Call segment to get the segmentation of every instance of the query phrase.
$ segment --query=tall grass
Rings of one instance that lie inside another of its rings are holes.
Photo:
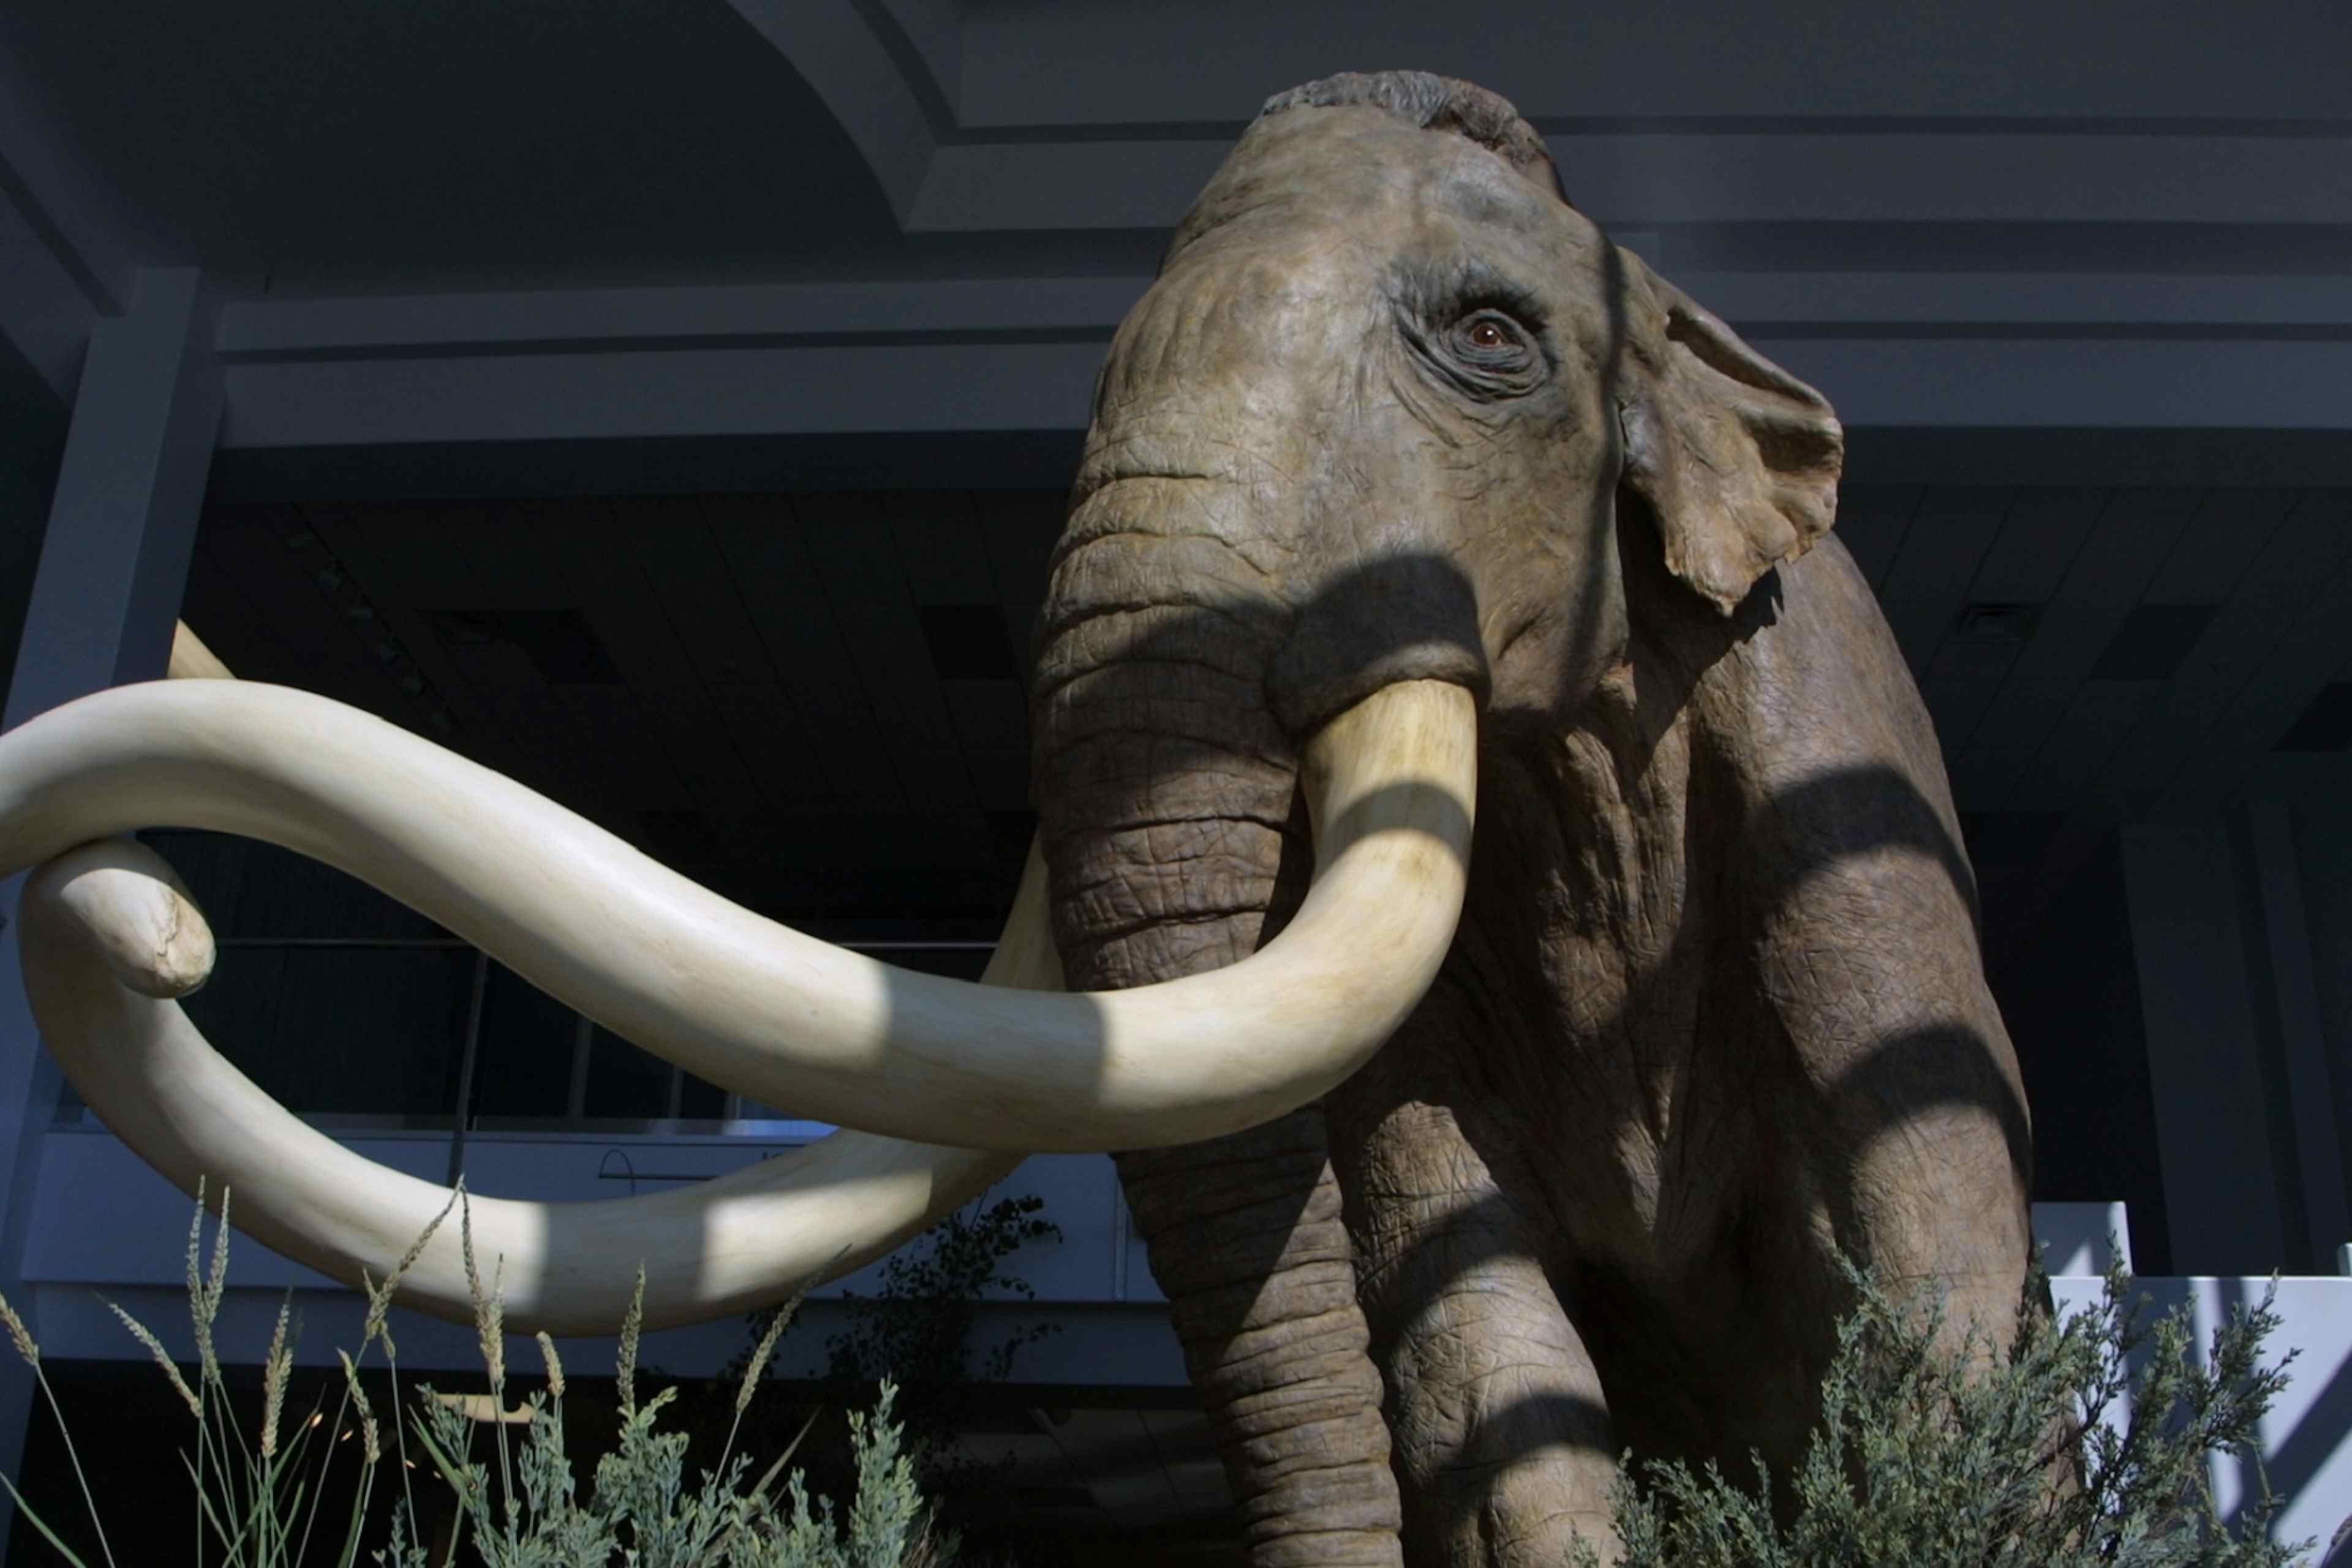
[[[943,1568],[954,1556],[953,1538],[935,1529],[892,1411],[898,1390],[886,1381],[874,1411],[849,1417],[858,1479],[853,1500],[839,1510],[785,1468],[810,1422],[747,1488],[751,1458],[736,1451],[736,1436],[799,1296],[775,1313],[741,1379],[719,1464],[690,1487],[685,1478],[686,1435],[656,1429],[677,1390],[668,1387],[639,1402],[636,1375],[645,1279],[642,1266],[622,1332],[616,1370],[622,1426],[615,1447],[597,1459],[584,1497],[565,1443],[565,1371],[552,1339],[537,1335],[546,1380],[510,1408],[499,1259],[483,1283],[462,1186],[383,1281],[365,1280],[367,1305],[358,1352],[337,1352],[344,1377],[331,1421],[320,1407],[289,1419],[287,1402],[300,1325],[289,1296],[276,1321],[250,1432],[236,1419],[212,1332],[226,1292],[228,1194],[208,1259],[203,1247],[204,1194],[201,1185],[187,1249],[187,1289],[196,1355],[194,1384],[147,1326],[113,1302],[107,1303],[154,1360],[194,1423],[184,1460],[194,1495],[190,1563],[225,1568],[352,1568],[363,1560],[388,1568],[449,1568],[462,1559],[494,1568],[598,1568],[621,1561],[640,1568]],[[420,1384],[405,1423],[389,1308],[400,1281],[453,1209],[457,1211],[488,1393],[450,1394]],[[30,1330],[2,1298],[0,1323],[33,1370],[55,1415],[107,1568],[118,1568],[99,1508]],[[455,1499],[455,1525],[438,1553],[427,1541],[412,1481],[416,1455]],[[356,1433],[359,1469],[345,1518],[320,1532],[320,1510],[341,1451]],[[379,1344],[392,1393],[390,1453],[360,1371]],[[378,1545],[364,1542],[381,1470],[391,1461],[400,1484]],[[73,1568],[91,1567],[1,1474],[25,1517]]]

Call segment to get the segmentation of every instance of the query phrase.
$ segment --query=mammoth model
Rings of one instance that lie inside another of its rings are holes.
[[[698,1191],[581,1206],[477,1201],[478,1246],[500,1255],[510,1323],[609,1332],[640,1258],[656,1323],[730,1313],[877,1255],[1038,1150],[1112,1150],[1225,1455],[1255,1563],[1558,1563],[1572,1530],[1608,1541],[1605,1493],[1621,1450],[1786,1462],[1803,1439],[1843,1298],[1840,1253],[1948,1287],[1956,1317],[2010,1322],[2026,1274],[2029,1136],[2015,1059],[1981,975],[1972,889],[1930,726],[1866,583],[1828,537],[1843,440],[1830,408],[1568,205],[1538,136],[1500,99],[1459,82],[1399,73],[1328,79],[1273,100],[1194,207],[1108,357],[1037,641],[1033,700],[1040,835],[987,989],[894,972],[737,910],[543,799],[388,726],[293,690],[190,679],[101,692],[0,738],[0,865],[30,867],[21,941],[40,1024],[86,1098],[126,1141],[180,1183],[233,1184],[242,1226],[344,1279],[386,1270],[446,1194],[368,1163],[292,1120],[206,1047],[172,1001],[207,972],[210,938],[165,868],[113,833],[163,823],[251,834],[331,861],[420,908],[570,1004],[714,1082],[857,1129]],[[446,1233],[406,1278],[412,1305],[463,1315],[467,1291]]]

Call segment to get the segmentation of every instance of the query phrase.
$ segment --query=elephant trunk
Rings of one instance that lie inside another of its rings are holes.
[[[1215,969],[1257,950],[1296,910],[1307,880],[1309,845],[1304,814],[1295,811],[1297,757],[1258,692],[1281,628],[1228,606],[1118,607],[1121,595],[1087,592],[1088,573],[1065,563],[1041,649],[1038,715],[1041,837],[1051,868],[1055,940],[1074,990],[1118,989]],[[1192,1144],[1117,1156],[1127,1195],[1223,1453],[1255,1568],[1305,1564],[1400,1564],[1399,1507],[1381,1405],[1318,1103],[1257,1128]]]
[[[1381,1375],[1369,1356],[1369,1328],[1357,1300],[1354,1260],[1343,1223],[1319,1104],[1257,1128],[1196,1144],[1117,1155],[1123,1185],[1184,1352],[1189,1373],[1216,1433],[1255,1568],[1402,1563],[1400,1497],[1391,1465]]]

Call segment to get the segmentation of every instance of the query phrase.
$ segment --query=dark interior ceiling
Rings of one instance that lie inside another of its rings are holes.
[[[928,489],[396,503],[214,506],[205,518],[186,601],[186,617],[240,675],[304,686],[378,713],[520,780],[755,909],[835,931],[904,924],[990,935],[1031,830],[1023,670],[1064,499],[1058,490]],[[2352,626],[2334,612],[2352,593],[2352,493],[2326,489],[1853,485],[1843,494],[1839,535],[1873,579],[1936,721],[1988,902],[2005,910],[2046,903],[2113,825],[2245,789],[2334,788],[2352,751]]]
[[[1063,501],[1060,492],[939,490],[441,504],[216,508],[205,517],[185,603],[188,620],[241,676],[303,686],[377,713],[517,778],[743,903],[842,935],[915,920],[934,936],[951,927],[992,937],[1029,842],[1028,739],[1021,670]]]
[[[59,169],[40,178],[0,166],[7,195],[33,212],[46,195],[103,218],[132,261],[204,267],[224,289],[299,293],[565,282],[1149,270],[1173,212],[1118,206],[1139,153],[1038,163],[1053,216],[918,217],[878,170],[876,136],[824,49],[778,42],[777,10],[756,0],[520,0],[497,6],[257,0],[224,8],[37,0],[0,11],[0,83]],[[803,35],[856,25],[893,58],[906,123],[879,136],[925,135],[948,151],[1188,143],[1203,173],[1270,90],[1343,67],[1412,63],[1461,73],[1511,95],[1547,136],[1760,135],[1808,145],[1843,132],[2273,138],[2286,151],[2341,110],[2332,24],[2305,8],[2245,30],[2187,14],[2116,43],[2117,0],[2054,12],[2005,0],[1950,40],[1880,5],[1818,5],[1808,26],[1731,6],[1701,18],[1535,7],[1468,30],[1428,7],[1379,0],[1347,8],[1348,38],[1310,8],[1208,4],[1156,6],[835,0],[793,20]],[[1978,212],[1827,207],[1802,219],[1733,200],[1639,221],[1668,270],[1780,269],[2326,272],[2352,259],[2352,230],[2320,191],[2304,211],[2194,201],[2177,211],[2105,212],[2095,188],[2075,208],[2026,215],[1988,192]],[[1570,149],[1571,191],[1612,153]],[[942,164],[931,193],[954,208],[958,175]],[[2193,185],[2201,142],[2189,142],[2176,174]]]
[[[16,59],[61,139],[147,231],[139,237],[154,255],[200,257],[215,270],[319,283],[354,271],[417,275],[504,268],[573,272],[583,265],[687,279],[738,269],[767,273],[829,253],[856,253],[898,233],[865,162],[801,76],[729,5],[642,0],[394,5],[264,0],[216,9],[131,0],[120,5],[14,5],[0,15],[0,46]]]

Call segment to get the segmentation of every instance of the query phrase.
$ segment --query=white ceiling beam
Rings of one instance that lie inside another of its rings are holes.
[[[1903,324],[2063,329],[2068,327],[2264,328],[2336,332],[2352,326],[2352,277],[1983,272],[1677,272],[1674,281],[1707,308],[1746,331],[1763,332],[1777,324],[1798,322],[1863,326]]]
[[[941,138],[953,131],[944,107],[949,100],[929,76],[925,58],[889,12],[853,0],[729,0],[736,12],[778,50],[831,111],[859,152],[903,226],[911,211]]]
[[[2352,134],[2298,136],[2215,134],[1929,133],[1856,128],[1835,134],[1673,132],[1549,135],[1546,140],[1579,208],[1606,226],[1832,222],[2104,223],[2336,225],[2352,223]],[[1230,149],[1231,136],[1222,132],[1199,138],[973,142],[940,147],[906,220],[910,233],[1173,226]]]
[[[1083,342],[716,349],[230,363],[224,447],[259,447],[842,433],[1064,429],[1084,427],[1103,344]]]
[[[2341,395],[2352,383],[2352,342],[2152,339],[2083,340],[1903,338],[1777,340],[1764,328],[1748,337],[1755,348],[1827,394],[1846,424],[1893,427],[1958,426],[2069,428],[2352,430],[2352,402]]]
[[[696,286],[232,301],[223,311],[219,349],[231,361],[406,351],[422,353],[703,342],[719,344],[785,337],[922,337],[945,333],[1076,331],[1108,333],[1149,286],[1150,279],[1129,277]],[[2352,315],[2352,279],[2344,287],[2346,311]]]
[[[1884,0],[1811,0],[1802,7],[1731,5],[1449,6],[1419,0],[1351,0],[1345,5],[1218,0],[1120,5],[1092,0],[1026,0],[973,6],[965,29],[962,123],[979,129],[1246,120],[1270,93],[1342,69],[1410,66],[1466,79],[1507,95],[1528,116],[1654,120],[1706,114],[1779,119],[1873,116],[2149,119],[2344,118],[2346,65],[2352,60],[2352,11],[2311,0],[2238,0],[2228,5],[2150,7],[2144,0],[1979,0],[1965,8],[1888,6]]]
[[[411,353],[551,351],[693,343],[717,347],[784,338],[921,339],[964,333],[1108,333],[1150,285],[1148,277],[1103,277],[681,287],[236,300],[223,307],[219,351],[232,362]],[[1680,287],[1745,332],[1762,337],[1796,324],[1821,335],[1910,326],[2029,331],[2127,336],[2129,328],[2340,337],[2352,324],[2352,277],[1860,272],[1714,273],[1676,273]]]
[[[884,26],[894,26],[921,62],[926,75],[950,116],[959,108],[963,65],[965,11],[964,0],[867,0],[867,4],[880,7]]]
[[[757,435],[1083,429],[1103,342],[1085,339],[725,347],[244,361],[228,363],[223,445],[231,448]],[[2352,342],[2139,339],[2074,341],[1885,336],[1775,340],[1765,331],[1753,338],[1759,349],[1825,390],[1848,425],[1898,428],[2351,430],[2352,413],[2340,390],[2352,383]]]

